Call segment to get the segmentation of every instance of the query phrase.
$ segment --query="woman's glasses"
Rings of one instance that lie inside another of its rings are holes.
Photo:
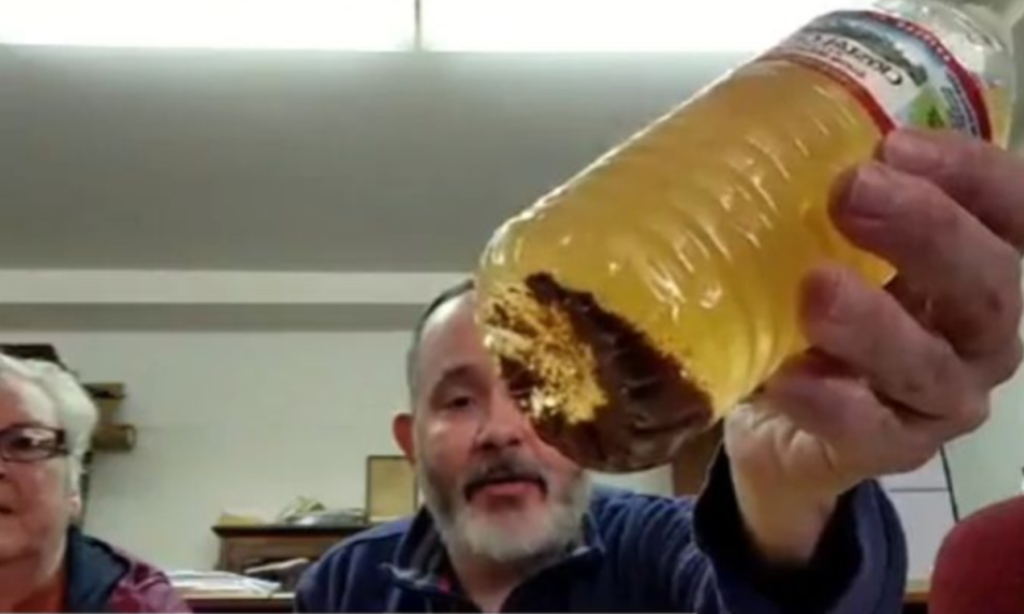
[[[0,430],[0,458],[7,462],[24,463],[38,462],[68,454],[65,432],[61,429],[37,425],[16,425]]]

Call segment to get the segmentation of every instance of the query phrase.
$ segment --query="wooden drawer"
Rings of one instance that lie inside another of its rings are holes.
[[[263,527],[217,527],[213,529],[220,539],[220,547],[216,570],[242,574],[245,569],[259,565],[299,558],[304,558],[315,561],[333,546],[341,541],[366,529],[366,526],[350,527],[310,527],[267,526]]]

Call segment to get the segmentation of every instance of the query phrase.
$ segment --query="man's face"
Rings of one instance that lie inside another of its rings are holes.
[[[68,486],[68,461],[64,456],[47,460],[24,463],[7,461],[0,457],[0,564],[27,557],[35,556],[49,548],[57,548],[62,542],[64,533],[77,507],[78,499]],[[21,382],[0,380],[0,430],[23,424],[57,427],[56,417],[37,389]]]
[[[423,330],[415,375],[417,380],[414,403],[415,462],[428,506],[448,544],[503,563],[548,555],[567,546],[578,534],[581,518],[589,501],[589,482],[582,470],[540,439],[509,393],[483,343],[482,336],[473,319],[473,294],[467,294],[447,302],[434,313]]]

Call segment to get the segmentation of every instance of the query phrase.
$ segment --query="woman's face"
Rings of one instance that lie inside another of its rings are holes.
[[[18,428],[24,426],[58,428],[57,419],[52,406],[42,392],[30,384],[18,381],[0,380],[0,566],[28,557],[45,556],[49,551],[61,548],[68,525],[80,507],[79,497],[69,485],[69,461],[65,455],[30,461],[8,460],[5,456],[16,455],[23,458],[41,455],[23,453],[50,432],[42,429],[35,432]]]

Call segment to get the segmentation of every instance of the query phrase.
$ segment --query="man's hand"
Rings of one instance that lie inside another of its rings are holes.
[[[815,271],[807,278],[802,295],[802,326],[813,350],[783,366],[752,404],[736,411],[726,424],[726,440],[739,506],[754,544],[769,563],[798,564],[809,561],[839,496],[866,479],[916,469],[937,454],[943,444],[975,429],[988,418],[991,390],[1015,373],[1023,353],[1018,331],[1022,311],[1020,251],[1024,248],[1024,161],[1001,150],[956,135],[903,132],[891,135],[879,152],[879,160],[857,170],[838,193],[831,212],[835,224],[853,243],[890,261],[900,273],[887,290],[874,289],[848,270],[828,266]]]

